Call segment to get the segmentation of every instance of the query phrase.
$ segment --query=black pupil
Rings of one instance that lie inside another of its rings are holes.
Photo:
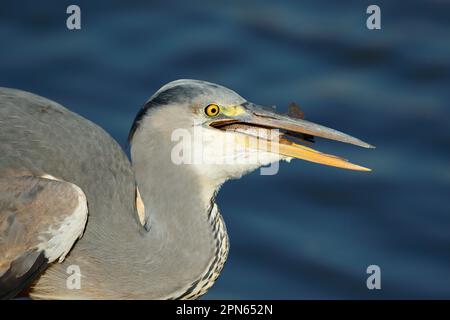
[[[211,108],[210,112],[211,110],[211,113],[216,113],[216,108]]]

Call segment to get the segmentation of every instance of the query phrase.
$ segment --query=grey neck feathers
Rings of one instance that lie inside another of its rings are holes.
[[[175,165],[170,160],[170,149],[163,145],[157,145],[159,141],[167,141],[167,139],[152,139],[148,141],[142,141],[138,149],[132,147],[133,166],[137,182],[145,208],[147,223],[149,231],[143,235],[142,244],[142,257],[137,263],[145,264],[141,268],[148,271],[146,284],[140,286],[147,291],[148,298],[195,298],[204,293],[214,283],[225,261],[228,250],[228,240],[224,223],[220,214],[214,202],[215,194],[217,190],[202,182],[197,173],[188,165]]]

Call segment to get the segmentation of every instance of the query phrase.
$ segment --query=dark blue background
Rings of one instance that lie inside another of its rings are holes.
[[[299,161],[282,164],[279,175],[262,177],[256,172],[239,180],[228,182],[219,194],[218,201],[227,224],[231,242],[230,256],[221,277],[205,298],[450,298],[450,128],[449,124],[450,70],[450,3],[446,1],[375,1],[382,9],[382,31],[371,31],[365,28],[367,1],[177,1],[173,2],[53,1],[10,1],[0,0],[0,86],[20,88],[51,98],[101,125],[123,145],[135,113],[151,94],[166,82],[180,78],[202,79],[226,85],[252,101],[285,109],[290,101],[298,102],[309,119],[352,134],[377,146],[373,151],[340,144],[320,141],[318,147],[374,169],[370,174],[342,170]],[[82,9],[82,31],[66,30],[66,6],[77,3]],[[370,292],[366,287],[366,266],[379,264],[382,274],[382,290]]]

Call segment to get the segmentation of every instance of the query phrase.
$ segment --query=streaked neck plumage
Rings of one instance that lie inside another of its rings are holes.
[[[148,231],[144,237],[147,244],[152,247],[151,251],[154,257],[149,257],[149,263],[146,267],[150,271],[148,277],[152,279],[150,286],[161,286],[155,291],[159,292],[157,298],[195,298],[204,293],[213,284],[224,264],[228,251],[228,241],[225,225],[214,201],[220,183],[205,181],[191,165],[175,165],[171,160],[171,150],[170,137],[160,136],[156,132],[138,132],[135,136],[131,147],[132,162],[139,190],[145,207],[146,223]]]

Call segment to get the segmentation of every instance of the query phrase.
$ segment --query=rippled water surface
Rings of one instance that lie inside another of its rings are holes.
[[[375,151],[320,141],[319,147],[373,168],[370,174],[341,170],[299,161],[282,164],[278,176],[260,176],[257,172],[226,184],[217,198],[230,235],[231,252],[223,273],[205,298],[450,298],[450,105],[450,1],[377,1],[382,11],[382,31],[368,31],[365,25],[367,2],[363,1],[248,1],[204,1],[146,2],[78,1],[82,11],[82,31],[70,32],[65,27],[67,2],[2,1],[0,7],[0,86],[14,87],[34,92],[57,101],[101,125],[123,145],[135,114],[144,101],[165,82],[180,78],[203,79],[229,86],[251,101],[284,109],[292,100],[300,103],[308,119],[348,132],[377,146]],[[380,265],[382,274],[382,290],[369,292],[366,287],[366,267],[372,264]]]

